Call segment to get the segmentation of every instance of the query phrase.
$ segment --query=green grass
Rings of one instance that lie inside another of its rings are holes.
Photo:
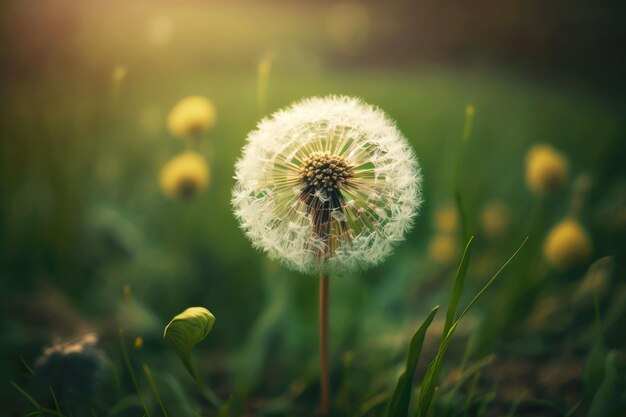
[[[261,118],[256,89],[256,61],[240,65],[233,70],[202,65],[193,68],[153,67],[129,60],[127,77],[113,97],[108,67],[68,85],[52,73],[30,85],[10,103],[11,124],[4,127],[0,156],[2,219],[0,270],[7,295],[36,290],[42,271],[52,285],[62,288],[74,306],[94,322],[115,313],[123,301],[122,286],[128,283],[141,307],[161,323],[188,305],[205,305],[221,320],[213,331],[211,348],[198,346],[204,375],[217,373],[221,396],[238,377],[229,374],[237,366],[219,366],[213,357],[232,359],[245,351],[259,376],[249,391],[261,397],[291,398],[289,404],[314,404],[316,370],[314,281],[281,270],[253,249],[238,229],[229,204],[234,164],[248,133]],[[337,358],[346,349],[358,349],[355,376],[369,382],[353,389],[354,408],[383,410],[410,334],[433,304],[446,303],[452,281],[443,279],[432,292],[420,286],[441,272],[425,256],[433,211],[440,202],[453,202],[454,159],[464,127],[464,110],[469,103],[475,108],[471,137],[460,160],[458,188],[462,193],[468,231],[477,231],[476,255],[501,260],[515,249],[521,235],[525,237],[528,213],[535,202],[523,184],[523,159],[530,144],[541,142],[553,143],[570,157],[573,175],[602,167],[609,149],[615,149],[624,129],[624,111],[594,94],[525,81],[505,73],[422,68],[329,70],[323,66],[299,67],[279,54],[272,65],[265,99],[268,113],[309,95],[352,94],[384,109],[398,124],[415,149],[422,167],[426,202],[413,232],[387,263],[364,275],[332,280],[332,348],[336,374],[341,372]],[[158,170],[167,159],[186,148],[186,144],[170,136],[163,126],[153,132],[142,128],[139,118],[145,107],[153,106],[162,119],[178,99],[191,94],[208,95],[216,104],[219,120],[214,131],[193,146],[208,157],[213,176],[207,193],[191,201],[171,201],[162,196],[157,185]],[[504,199],[512,210],[513,223],[507,239],[496,245],[481,240],[478,216],[482,204],[490,198]],[[147,352],[154,372],[171,372],[184,381],[177,364],[168,362],[158,341]],[[546,225],[567,213],[568,196],[563,192],[543,214]],[[490,299],[506,303],[518,295],[497,282]],[[141,324],[126,334],[154,340],[155,328]],[[157,394],[153,380],[143,388],[134,382],[147,414],[148,386]],[[305,384],[303,399],[288,397],[293,380]],[[465,293],[474,293],[481,285],[470,268]],[[167,402],[165,388],[159,387],[158,408],[174,413]],[[281,285],[280,306],[264,304],[277,287]],[[454,305],[468,305],[459,288],[455,290]],[[456,306],[445,320],[444,330],[454,324]],[[536,259],[541,235],[531,237]],[[262,341],[263,347],[249,346],[250,341]],[[249,338],[251,328],[262,329]],[[10,348],[23,348],[20,341]]]

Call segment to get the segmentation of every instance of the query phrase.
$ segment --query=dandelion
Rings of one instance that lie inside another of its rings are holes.
[[[539,195],[545,195],[553,192],[563,186],[567,179],[569,174],[569,167],[567,159],[558,151],[549,145],[540,144],[532,147],[528,152],[526,158],[526,182],[531,191]]]
[[[144,342],[142,337],[139,336],[134,339],[134,347],[137,349],[141,349],[143,345]]]
[[[481,223],[483,231],[488,238],[495,239],[503,236],[506,232],[509,226],[510,220],[510,215],[509,210],[505,203],[498,200],[497,200],[486,203],[481,212]]]
[[[438,232],[445,233],[452,233],[457,229],[458,225],[458,215],[457,211],[456,206],[449,204],[439,206],[436,210],[433,221],[435,227]]]
[[[208,164],[203,156],[196,152],[192,151],[186,151],[176,156],[167,162],[163,167],[160,174],[159,183],[160,187],[165,195],[172,197],[181,197],[186,198],[191,197],[205,190],[209,183],[210,176]]]
[[[242,158],[236,164],[236,183],[232,200],[235,214],[242,228],[255,247],[263,250],[273,259],[278,259],[288,268],[307,274],[332,273],[341,274],[365,269],[378,264],[391,253],[394,245],[400,241],[411,227],[421,201],[419,168],[414,155],[406,140],[383,112],[356,99],[344,97],[307,99],[262,121],[256,130],[249,134]]]
[[[589,257],[592,249],[591,240],[584,228],[576,221],[572,219],[565,219],[554,227],[548,234],[544,242],[543,252],[546,259],[551,265],[561,269],[564,269],[584,263]]]
[[[307,274],[320,274],[320,354],[322,414],[327,414],[329,401],[328,374],[328,273],[343,274],[372,267],[383,261],[412,226],[414,218],[421,203],[420,172],[414,153],[401,133],[382,111],[357,99],[346,97],[327,97],[304,100],[263,120],[248,136],[241,159],[236,164],[236,183],[232,195],[234,213],[247,237],[260,249],[289,268]]]
[[[167,119],[167,124],[171,134],[179,138],[196,137],[205,133],[214,127],[216,120],[216,112],[215,107],[209,99],[201,96],[190,96],[179,101],[170,112]]]
[[[428,253],[430,258],[438,264],[443,265],[448,265],[457,260],[459,252],[459,246],[457,240],[453,236],[445,234],[435,236],[431,239],[428,245]]]

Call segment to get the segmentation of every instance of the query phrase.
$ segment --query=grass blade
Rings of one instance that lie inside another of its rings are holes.
[[[464,241],[468,240],[470,233],[468,225],[467,218],[461,196],[460,189],[459,178],[462,160],[465,148],[470,136],[471,132],[475,109],[472,105],[467,105],[465,109],[465,115],[464,126],[462,135],[462,139],[459,143],[454,168],[453,183],[453,192],[457,209],[460,225],[461,238]]]
[[[478,301],[486,291],[500,275],[502,272],[517,255],[527,242],[529,238],[527,236],[518,248],[489,281],[485,284],[451,326],[443,339],[441,343],[437,354],[429,366],[423,381],[419,396],[419,400],[417,414],[418,417],[422,417],[426,416],[432,402],[433,397],[443,358],[453,335],[460,322],[469,311]]]
[[[486,291],[506,268],[510,263],[517,255],[526,244],[529,239],[528,235],[517,249],[511,256],[483,287],[476,295],[465,309],[461,314],[456,322],[458,323],[469,311],[478,301]]]
[[[144,372],[147,378],[152,390],[155,397],[163,414],[164,417],[168,417],[168,413],[167,412],[163,402],[160,396],[157,388],[151,373],[150,369],[147,364],[144,364],[143,367]]]
[[[390,401],[387,413],[387,417],[407,417],[409,407],[413,377],[420,356],[426,332],[438,310],[440,306],[436,306],[431,311],[427,317],[417,330],[410,341],[405,370],[400,376],[392,397]]]
[[[463,288],[465,279],[469,265],[474,237],[472,236],[468,240],[461,262],[457,271],[453,288],[451,299],[447,310],[443,334],[444,339],[447,334],[454,321],[459,301]]]
[[[50,384],[49,389],[50,387],[51,396],[52,396],[56,411],[60,414],[62,414],[60,408],[55,392],[52,386]]]
[[[10,381],[11,385],[23,395],[37,410],[37,411],[41,413],[42,409],[43,409],[34,398],[16,383],[12,381]]]
[[[20,361],[23,366],[31,376],[34,376],[35,374],[34,370],[32,369],[21,355],[19,355],[19,357]]]
[[[132,382],[137,394],[137,396],[145,411],[145,415],[150,416],[150,413],[147,405],[142,395],[129,358],[126,348],[123,335],[123,332],[120,328],[119,336],[120,334],[120,343],[123,356],[125,364],[129,373]]]

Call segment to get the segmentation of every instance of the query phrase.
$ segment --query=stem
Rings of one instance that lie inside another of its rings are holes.
[[[329,399],[330,395],[329,384],[329,346],[328,327],[329,309],[328,305],[329,297],[329,279],[327,274],[321,274],[320,279],[319,306],[319,339],[320,361],[320,378],[321,400],[321,416],[327,416],[329,412]]]

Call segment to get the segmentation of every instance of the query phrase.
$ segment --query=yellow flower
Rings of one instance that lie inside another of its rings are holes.
[[[453,236],[443,234],[441,235],[437,235],[430,240],[428,247],[428,253],[431,259],[437,263],[443,265],[447,265],[456,261],[459,253],[458,242]]]
[[[543,144],[539,144],[532,147],[528,152],[526,158],[526,182],[531,191],[539,195],[544,195],[554,191],[563,186],[568,177],[569,171],[568,161],[563,155],[551,146]]]
[[[572,219],[565,219],[554,227],[548,234],[544,242],[543,252],[546,259],[552,266],[563,269],[584,263],[591,255],[592,246],[590,238],[587,233],[579,223]]]
[[[493,239],[498,238],[504,235],[509,227],[510,219],[510,214],[507,206],[501,201],[495,200],[486,204],[481,211],[481,222],[483,231],[487,237]]]
[[[202,135],[214,127],[216,120],[216,111],[214,105],[209,99],[199,96],[192,96],[183,99],[177,103],[168,115],[167,123],[170,131],[174,136],[182,138]]]
[[[140,349],[143,345],[143,338],[141,337],[136,337],[134,341],[134,345],[136,349]]]
[[[204,157],[196,152],[188,151],[180,154],[169,160],[163,167],[160,174],[159,184],[164,194],[171,197],[191,197],[203,191],[207,188],[209,181],[209,167]]]
[[[457,228],[458,224],[457,211],[455,206],[447,204],[449,205],[445,205],[439,206],[435,212],[434,221],[434,225],[437,231],[443,233],[449,233],[454,232]]]

